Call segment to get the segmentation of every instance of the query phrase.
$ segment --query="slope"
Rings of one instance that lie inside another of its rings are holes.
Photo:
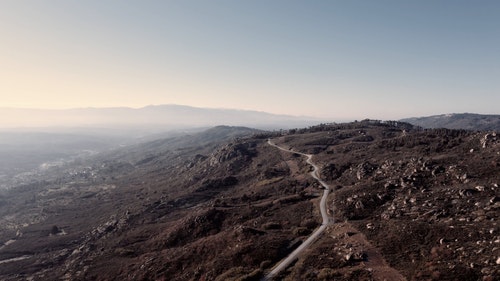
[[[300,245],[322,223],[319,202],[323,189],[309,174],[311,168],[300,154],[282,152],[266,143],[268,138],[281,147],[312,155],[314,163],[320,167],[320,178],[334,188],[327,201],[327,210],[335,219],[309,248],[303,252],[295,263],[275,277],[284,280],[382,280],[388,276],[403,276],[408,280],[492,280],[500,273],[497,262],[500,238],[498,225],[500,142],[496,134],[442,129],[422,130],[400,122],[365,121],[346,124],[325,124],[282,134],[277,133],[253,132],[237,138],[216,138],[199,146],[189,140],[200,136],[160,140],[73,164],[0,195],[0,240],[4,245],[0,250],[0,277],[5,280],[52,280],[56,279],[79,280],[259,280],[278,262]],[[225,136],[228,128],[217,128],[210,136]]]

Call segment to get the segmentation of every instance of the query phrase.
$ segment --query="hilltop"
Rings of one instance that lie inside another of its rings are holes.
[[[301,155],[278,150],[267,143],[269,138],[282,147],[310,154],[321,170],[320,177],[335,189],[328,197],[328,212],[336,221],[292,266],[278,277],[283,280],[382,280],[393,269],[409,280],[492,280],[499,275],[498,260],[500,256],[498,218],[500,205],[498,184],[500,180],[500,140],[496,134],[446,129],[423,129],[406,123],[365,120],[346,124],[327,124],[281,132],[266,132],[246,128],[218,127],[207,131],[147,142],[104,153],[49,170],[0,194],[0,243],[0,278],[4,280],[111,280],[258,280],[303,241],[322,223],[318,205],[322,189],[308,174],[310,167]]]

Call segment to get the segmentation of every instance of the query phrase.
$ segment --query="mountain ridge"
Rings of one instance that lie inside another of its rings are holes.
[[[462,130],[434,129],[424,130],[405,123],[365,120],[343,124],[324,124],[292,131],[261,132],[239,127],[219,127],[178,137],[167,138],[126,147],[49,169],[0,193],[0,280],[56,280],[60,279],[83,280],[259,280],[321,225],[318,209],[319,194],[324,192],[310,175],[310,167],[300,155],[281,151],[267,143],[268,139],[282,147],[313,156],[320,169],[318,176],[335,189],[328,197],[327,210],[336,220],[289,269],[276,277],[281,280],[399,280],[386,275],[388,269],[395,270],[409,280],[446,280],[492,280],[498,273],[499,247],[492,247],[499,239],[497,222],[500,205],[498,193],[500,139],[495,134]]]
[[[56,109],[0,108],[0,115],[6,116],[0,122],[0,127],[45,127],[49,126],[54,127],[103,127],[115,127],[119,126],[134,127],[142,126],[175,128],[188,127],[204,127],[221,125],[254,127],[261,129],[284,129],[311,125],[321,122],[321,119],[311,117],[276,114],[261,111],[249,110],[207,108],[168,104],[166,105],[151,105],[139,108],[120,107]]]
[[[444,114],[421,117],[414,117],[401,119],[400,121],[405,122],[425,128],[436,128],[459,129],[471,130],[486,131],[500,131],[500,115],[488,114],[466,113],[452,113],[448,114]]]

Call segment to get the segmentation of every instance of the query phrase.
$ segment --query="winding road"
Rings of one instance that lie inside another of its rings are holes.
[[[324,187],[324,191],[320,203],[320,209],[322,217],[322,223],[320,227],[314,231],[308,239],[303,242],[303,243],[284,259],[277,264],[262,280],[271,280],[278,274],[283,270],[287,268],[290,264],[296,260],[301,252],[307,248],[319,237],[329,224],[333,223],[333,219],[328,216],[326,205],[327,198],[330,191],[329,185],[319,178],[319,169],[317,165],[312,162],[312,155],[299,152],[283,148],[275,144],[268,138],[268,144],[286,152],[295,153],[307,157],[307,161],[306,162],[312,166],[314,170],[309,174],[315,179]]]

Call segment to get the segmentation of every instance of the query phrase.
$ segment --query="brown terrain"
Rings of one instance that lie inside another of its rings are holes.
[[[497,280],[500,275],[500,229],[497,222],[500,214],[500,140],[496,133],[441,129],[422,130],[405,123],[364,120],[347,124],[331,124],[281,132],[258,132],[241,128],[217,128],[195,135],[137,145],[54,168],[0,194],[0,255],[0,280],[259,280],[321,225],[319,201],[323,191],[309,173],[311,168],[302,155],[281,151],[267,144],[268,137],[282,147],[314,155],[313,160],[321,169],[320,177],[334,189],[328,199],[328,209],[335,222],[287,269],[274,279],[281,280]]]

